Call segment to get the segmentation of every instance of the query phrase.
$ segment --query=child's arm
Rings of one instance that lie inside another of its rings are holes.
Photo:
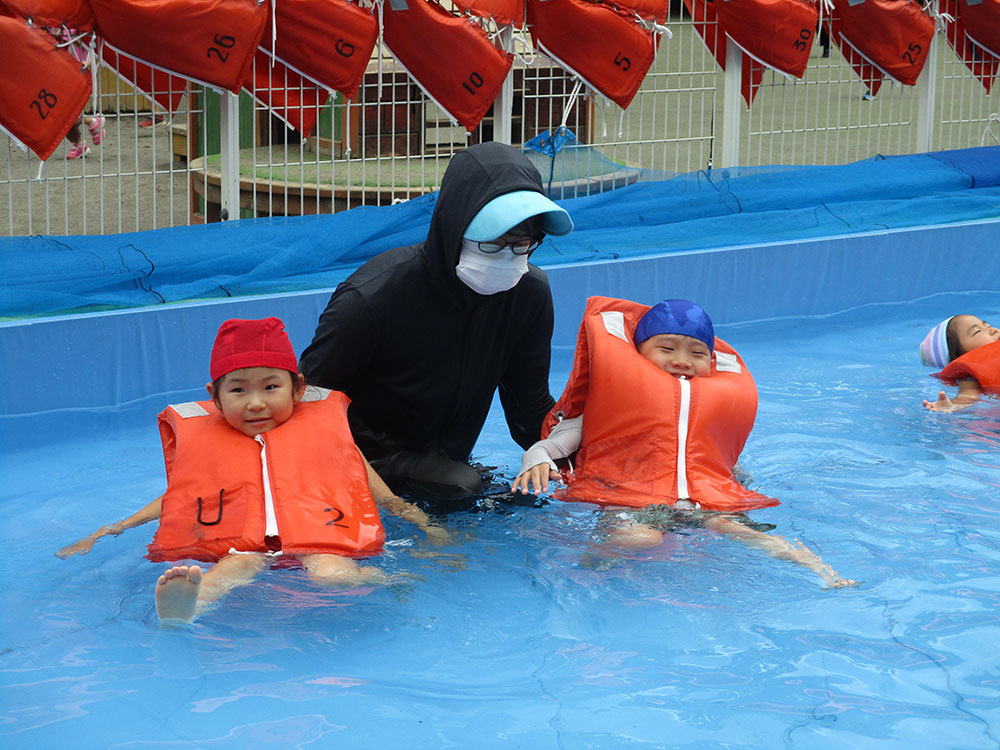
[[[831,567],[823,562],[821,558],[798,541],[791,543],[779,536],[773,536],[747,527],[735,521],[721,517],[714,517],[706,522],[705,526],[716,532],[733,537],[750,546],[762,550],[773,557],[793,562],[817,573],[833,588],[856,585],[855,581],[843,578]]]
[[[160,518],[162,495],[137,512],[123,520],[101,527],[87,536],[70,545],[63,548],[54,554],[58,557],[64,559],[77,554],[85,554],[90,551],[97,540],[104,536],[111,535],[118,536],[126,530]]]
[[[926,409],[939,412],[952,412],[966,408],[977,401],[982,392],[979,382],[974,379],[958,380],[958,392],[954,399],[949,399],[944,390],[939,392],[938,400],[934,402],[924,400],[923,404]]]
[[[432,523],[429,517],[423,510],[395,495],[383,480],[362,455],[368,477],[370,491],[376,503],[390,513],[414,524],[423,531],[429,541],[438,545],[444,545],[451,541],[448,532],[443,528]]]
[[[580,416],[560,421],[553,429],[548,438],[537,442],[523,454],[521,471],[512,483],[511,489],[528,495],[534,485],[534,494],[538,495],[542,492],[548,492],[549,480],[557,480],[560,476],[554,460],[568,457],[578,450],[582,441],[582,414]]]

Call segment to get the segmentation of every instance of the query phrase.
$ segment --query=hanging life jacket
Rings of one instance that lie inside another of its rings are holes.
[[[952,361],[940,372],[934,375],[950,385],[956,385],[959,380],[975,378],[983,391],[992,394],[1000,394],[1000,341],[995,341],[968,352]]]
[[[270,16],[262,38],[260,50],[306,78],[331,91],[339,91],[347,98],[353,99],[358,92],[378,37],[378,21],[371,9],[363,9],[353,2],[346,0],[328,0],[322,3],[311,0],[281,0],[274,5],[275,19],[273,29]],[[272,50],[272,35],[275,28],[277,32]],[[258,59],[257,66],[258,74],[263,63]]]
[[[583,414],[582,445],[576,456],[574,470],[566,479],[568,487],[555,493],[559,499],[636,507],[673,503],[687,498],[707,510],[737,512],[778,505],[779,501],[744,488],[731,475],[756,417],[757,395],[755,384],[742,359],[727,343],[717,338],[711,376],[679,379],[649,362],[638,352],[632,338],[637,323],[649,307],[618,299],[593,297],[588,300],[577,343],[572,372],[564,392],[543,423],[542,437],[546,437],[561,417],[571,418]]]
[[[41,28],[29,26],[25,19],[0,16],[0,70],[7,71],[0,76],[0,127],[22,145],[33,150],[43,162],[53,153],[78,119],[92,94],[91,74],[63,48],[57,47],[57,40]]]
[[[716,10],[716,3],[711,0],[684,0],[684,4],[693,20],[693,25],[722,70],[726,70],[727,48],[725,30],[718,18]],[[764,69],[762,65],[753,64],[752,57],[741,51],[741,94],[748,107],[751,106],[763,79]]]
[[[989,94],[1000,67],[1000,0],[943,0],[940,12],[949,14],[954,20],[948,24],[947,33],[949,44]]]
[[[385,536],[370,491],[364,462],[353,441],[346,418],[349,399],[342,393],[312,387],[295,407],[293,418],[254,439],[232,428],[211,401],[186,403],[166,408],[158,417],[167,475],[160,522],[146,557],[154,561],[189,559],[214,562],[231,552],[267,552],[269,537],[278,537],[282,552],[291,554],[330,553],[348,556],[372,555],[380,550]]]
[[[512,65],[513,55],[497,48],[482,28],[463,17],[452,14],[432,0],[387,0],[383,13],[383,39],[397,61],[439,107],[470,132],[474,131],[493,104]],[[430,50],[443,52],[429,55]]]
[[[214,0],[208,3],[201,0],[90,0],[101,33],[107,44],[141,61],[190,80],[239,94],[248,75],[267,20],[269,4],[252,0]]]
[[[629,106],[653,62],[659,37],[638,23],[633,12],[585,0],[528,0],[528,23],[535,46],[589,86],[624,109]]]
[[[920,3],[910,0],[833,0],[835,9],[833,15],[824,21],[832,40],[873,95],[877,94],[885,75],[904,85],[915,85],[926,61],[935,29],[934,21],[922,8]]]

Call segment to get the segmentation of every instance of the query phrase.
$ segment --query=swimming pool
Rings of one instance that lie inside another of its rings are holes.
[[[782,506],[750,514],[777,527],[772,533],[803,540],[843,575],[863,582],[855,589],[825,590],[817,576],[699,528],[673,535],[660,548],[614,557],[596,544],[594,506],[554,502],[536,508],[498,504],[448,518],[461,541],[434,557],[395,517],[386,520],[389,543],[378,565],[421,578],[393,588],[330,591],[314,588],[300,571],[270,570],[189,627],[160,628],[153,611],[151,588],[160,567],[142,559],[152,526],[100,541],[88,556],[58,561],[52,552],[103,523],[128,515],[162,490],[162,458],[152,418],[166,400],[160,397],[17,419],[20,444],[3,452],[4,598],[0,741],[4,747],[336,747],[710,748],[996,748],[1000,734],[1000,400],[952,416],[925,413],[919,401],[938,390],[916,358],[916,345],[930,326],[955,311],[1000,317],[996,293],[937,294],[911,302],[868,304],[842,312],[719,325],[718,332],[742,353],[757,381],[761,408],[742,460],[755,488],[782,499]],[[509,477],[520,460],[495,409],[474,456]],[[558,393],[568,373],[572,349],[563,345],[554,351],[552,390]],[[194,389],[169,394],[169,402],[202,395]],[[66,440],[36,434],[66,428]]]

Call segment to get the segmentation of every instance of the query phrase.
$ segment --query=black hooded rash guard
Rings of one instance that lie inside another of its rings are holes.
[[[484,143],[455,154],[445,172],[425,242],[416,245],[392,249],[373,258],[338,286],[321,316],[313,340],[301,356],[300,368],[309,383],[345,392],[352,400],[348,416],[354,439],[365,456],[373,461],[399,450],[444,455],[456,461],[467,461],[486,419],[494,393],[498,389],[511,436],[524,450],[539,439],[542,420],[554,402],[548,388],[553,312],[551,294],[545,273],[533,265],[512,290],[483,296],[466,286],[455,274],[465,228],[486,203],[503,194],[521,190],[542,191],[540,174],[517,149],[498,143]]]

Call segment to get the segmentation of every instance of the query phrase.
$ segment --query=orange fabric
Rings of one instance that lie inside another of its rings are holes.
[[[363,9],[349,0],[327,0],[321,3],[314,0],[279,0],[275,5],[277,33],[273,51],[275,57],[325,87],[341,92],[348,98],[355,98],[378,37],[378,21],[371,9]],[[270,14],[260,45],[268,54],[272,54],[272,34]],[[259,75],[261,64],[258,60],[257,69]]]
[[[923,69],[935,30],[934,21],[915,0],[866,0],[862,3],[853,5],[847,0],[834,0],[835,9],[832,16],[824,21],[832,40],[873,94],[878,93],[884,73],[905,85],[914,85]]]
[[[958,380],[973,378],[978,381],[984,392],[1000,394],[1000,340],[975,349],[957,358],[946,366],[941,372],[935,373],[937,377],[954,386]]]
[[[94,29],[96,21],[93,11],[88,0],[3,0],[0,5],[5,5],[13,11],[13,15],[31,19],[35,26],[62,27],[79,31],[90,31]]]
[[[555,58],[597,91],[623,108],[627,108],[640,86],[655,56],[654,35],[636,23],[632,12],[617,10],[611,6],[580,0],[528,0],[528,23],[536,47]]]
[[[567,477],[568,488],[557,493],[561,499],[638,507],[656,504],[674,504],[678,500],[679,424],[681,413],[681,381],[647,361],[638,352],[631,338],[638,321],[650,307],[612,298],[589,298],[577,342],[573,370],[564,392],[547,417],[542,432],[545,437],[556,423],[559,411],[568,419],[583,414],[582,444],[575,460],[574,472]],[[756,418],[757,394],[753,379],[739,355],[723,340],[716,338],[715,352],[734,355],[742,370],[738,374],[714,369],[710,376],[690,378],[690,402],[685,454],[688,497],[707,510],[740,511],[777,505],[779,501],[743,488],[731,474]],[[622,312],[626,341],[608,331],[602,313]]]
[[[989,94],[1000,67],[1000,0],[982,0],[978,3],[967,0],[943,0],[940,12],[950,14],[955,20],[948,24],[947,37],[950,45]]]
[[[719,22],[715,8],[715,3],[710,0],[684,0],[685,5],[694,22],[695,28],[716,60],[722,70],[726,70],[726,49],[725,30]],[[755,64],[749,56],[742,52],[741,79],[741,92],[746,105],[750,107],[763,80],[764,68],[759,64]]]
[[[163,497],[161,520],[146,557],[154,561],[193,559],[214,562],[232,550],[267,552],[265,541],[265,510],[261,447],[257,441],[230,427],[211,401],[197,402],[210,414],[185,418],[170,406],[158,416],[169,487]],[[298,403],[290,420],[260,436],[266,444],[268,470],[282,552],[299,554],[323,552],[344,555],[371,555],[380,549],[385,537],[369,487],[366,470],[350,433],[346,417],[349,400],[343,393],[331,392],[325,400]]]
[[[386,0],[383,13],[383,39],[395,57],[433,100],[471,133],[476,128],[492,105],[512,64],[513,56],[498,49],[489,39],[486,32],[466,19],[452,14],[431,0],[404,0],[406,8],[396,9]]]
[[[728,0],[715,3],[716,13],[727,34],[748,54],[772,68],[797,78],[802,78],[806,69],[818,21],[818,9],[811,0]]]
[[[206,83],[238,94],[249,72],[267,20],[270,5],[256,0],[89,0],[97,18],[99,31],[108,44],[136,58],[181,76]]]
[[[45,160],[52,154],[80,116],[90,96],[92,88],[90,73],[64,49],[57,48],[55,39],[41,28],[29,28],[23,19],[0,16],[0,71],[9,71],[0,75],[0,125],[19,141]]]

